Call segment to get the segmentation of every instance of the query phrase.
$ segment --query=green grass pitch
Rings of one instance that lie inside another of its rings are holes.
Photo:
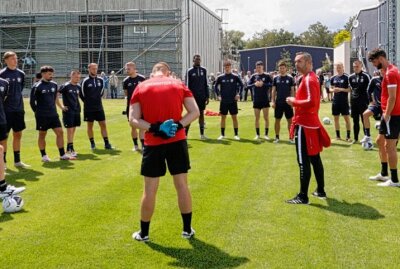
[[[181,219],[172,180],[169,174],[161,179],[155,214],[150,229],[151,243],[146,244],[133,241],[130,235],[139,228],[140,204],[143,182],[139,172],[141,156],[131,151],[132,143],[126,116],[120,115],[125,106],[124,100],[104,100],[110,141],[118,150],[105,152],[97,124],[95,134],[98,150],[90,152],[85,123],[77,132],[74,146],[79,153],[79,160],[59,162],[54,133],[49,132],[47,139],[47,152],[53,162],[42,164],[37,144],[37,134],[33,115],[26,101],[27,130],[23,134],[22,160],[31,165],[31,169],[18,171],[12,165],[12,148],[9,140],[7,180],[11,184],[28,187],[22,195],[25,202],[24,211],[14,214],[0,214],[0,268],[237,268],[399,268],[400,230],[399,189],[378,187],[367,179],[370,175],[376,174],[380,168],[377,151],[364,152],[360,145],[350,145],[345,142],[334,142],[331,148],[323,150],[322,157],[325,168],[326,188],[328,200],[324,201],[310,197],[311,206],[284,204],[285,199],[292,198],[299,189],[298,171],[294,145],[287,143],[286,121],[282,120],[282,143],[255,142],[254,120],[251,102],[239,103],[240,141],[234,141],[231,118],[227,118],[226,141],[215,141],[219,134],[219,117],[206,117],[208,142],[199,140],[198,124],[193,122],[189,135],[190,154],[192,167],[189,178],[193,199],[193,226],[197,233],[195,239],[190,241],[181,238]],[[322,104],[319,117],[330,116],[330,104]],[[270,137],[274,137],[273,126],[273,110],[270,110]],[[209,109],[218,112],[218,102],[210,102]],[[310,193],[315,187],[315,179],[311,178]],[[331,124],[327,129],[333,137],[334,131]]]

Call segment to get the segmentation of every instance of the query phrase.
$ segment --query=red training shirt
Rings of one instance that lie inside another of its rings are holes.
[[[388,100],[389,96],[388,92],[388,88],[397,86],[396,92],[397,90],[395,105],[391,113],[391,115],[395,116],[399,116],[400,114],[400,76],[399,71],[397,67],[393,65],[389,65],[383,78],[382,82],[381,103],[381,107],[383,112],[386,113],[386,109],[388,104]]]
[[[180,81],[170,77],[158,76],[150,79],[139,84],[134,92],[130,101],[130,104],[139,103],[141,107],[142,114],[142,118],[149,123],[153,124],[171,119],[178,121],[182,119],[184,98],[193,97],[191,91]],[[160,138],[147,131],[145,134],[145,145],[152,146],[171,143],[186,139],[185,130],[181,128],[174,137],[167,139]]]

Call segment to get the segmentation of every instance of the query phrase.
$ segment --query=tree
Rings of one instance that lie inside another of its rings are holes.
[[[289,50],[283,49],[280,54],[280,59],[276,64],[276,70],[279,70],[279,66],[278,65],[280,61],[285,61],[288,69],[289,70],[293,68],[291,54]]]
[[[345,25],[344,24],[344,29],[350,32],[353,24],[353,21],[356,19],[357,15],[356,15],[349,17],[349,18]]]
[[[343,42],[347,41],[351,41],[351,33],[349,31],[345,30],[340,30],[339,32],[334,35],[334,47],[336,47],[343,43]]]
[[[231,31],[224,31],[223,36],[222,44],[223,52],[225,57],[230,58],[236,57],[237,54],[238,56],[238,50],[241,50],[245,48],[246,43],[247,42],[243,40],[244,35],[245,35],[243,32],[234,30],[229,30]]]
[[[283,45],[288,44],[298,44],[300,43],[300,39],[293,33],[285,30],[281,28],[282,29],[276,30],[278,29],[268,30],[266,29],[261,32],[256,33],[253,37],[252,39],[248,40],[246,48],[249,49],[254,48],[267,47]]]
[[[320,22],[316,22],[318,23],[312,24],[308,27],[308,30],[300,34],[300,38],[303,44],[306,45],[312,46],[329,47],[333,47],[333,33],[329,30],[327,26],[324,25]]]

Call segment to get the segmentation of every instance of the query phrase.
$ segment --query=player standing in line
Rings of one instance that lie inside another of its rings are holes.
[[[326,199],[326,195],[324,187],[324,169],[320,155],[323,148],[330,146],[330,138],[319,120],[318,113],[320,105],[320,85],[318,77],[312,70],[312,58],[310,54],[305,52],[300,52],[296,54],[295,61],[296,68],[303,76],[295,97],[289,97],[286,99],[288,104],[294,107],[295,111],[295,115],[291,129],[291,137],[295,137],[297,157],[300,173],[300,192],[292,199],[285,201],[290,204],[309,204],[308,191],[311,175],[311,163],[317,183],[317,188],[312,194],[316,197],[322,199]]]
[[[286,103],[286,98],[294,96],[294,89],[295,85],[294,78],[288,75],[287,70],[287,66],[285,61],[281,61],[278,63],[279,69],[279,75],[274,78],[273,82],[271,104],[275,111],[274,115],[275,117],[275,138],[274,143],[279,143],[280,137],[280,123],[284,113],[287,120],[289,131],[292,121],[294,115],[292,107]],[[294,143],[294,140],[290,140],[290,142]]]
[[[144,76],[137,73],[136,64],[132,62],[129,62],[125,64],[125,70],[128,76],[123,80],[123,88],[127,101],[126,113],[129,121],[129,115],[130,101],[135,90],[139,83],[140,83],[146,80]],[[138,144],[138,134],[137,129],[132,126],[131,127],[131,135],[134,145],[133,151],[140,151]],[[142,151],[144,147],[144,132],[143,130],[139,130],[139,135],[142,146]]]
[[[140,84],[135,91],[131,100],[130,115],[130,123],[136,128],[146,130],[141,172],[144,177],[144,190],[141,205],[141,215],[140,230],[131,236],[138,241],[148,241],[150,223],[154,210],[157,191],[160,177],[166,174],[166,163],[173,178],[178,197],[178,203],[183,223],[182,237],[189,239],[193,237],[195,233],[191,226],[192,214],[192,205],[191,196],[187,181],[187,174],[190,167],[189,156],[185,132],[183,128],[195,120],[199,115],[199,111],[191,91],[180,81],[170,77],[170,68],[167,63],[161,62],[153,66],[152,78]],[[183,107],[187,110],[187,114],[182,117]]]
[[[260,118],[261,110],[263,113],[265,127],[264,140],[271,140],[268,136],[269,128],[269,120],[270,94],[270,90],[272,86],[272,80],[270,76],[264,72],[264,65],[262,61],[256,61],[256,73],[252,75],[250,79],[247,83],[247,85],[253,93],[253,106],[255,118],[255,124],[256,134],[255,141],[260,139]]]
[[[382,118],[380,126],[379,134],[376,141],[379,148],[379,154],[381,162],[381,172],[375,176],[368,178],[371,180],[385,181],[382,183],[378,183],[378,186],[389,187],[400,187],[400,184],[398,179],[397,164],[398,160],[397,151],[397,144],[400,131],[400,74],[398,68],[389,62],[386,57],[386,52],[381,49],[374,49],[369,53],[368,58],[371,63],[378,69],[382,69],[383,77],[381,87],[381,96]],[[388,163],[390,170],[390,178],[388,171]]]
[[[354,73],[349,76],[349,82],[351,90],[351,96],[350,100],[351,106],[351,116],[353,120],[354,143],[358,142],[360,127],[359,121],[361,120],[363,125],[364,135],[366,135],[365,130],[365,126],[363,116],[364,111],[368,108],[368,94],[367,92],[369,83],[371,79],[369,75],[362,70],[363,63],[359,60],[355,60],[353,63],[353,67]]]
[[[104,91],[104,84],[103,79],[97,76],[98,69],[98,65],[95,63],[90,63],[88,66],[89,75],[82,82],[81,87],[81,91],[80,96],[84,104],[84,119],[87,123],[87,132],[90,142],[92,150],[96,149],[96,145],[94,139],[93,126],[94,128],[94,121],[97,121],[100,127],[105,146],[104,145],[105,149],[113,149],[112,145],[109,142],[104,109],[102,103],[102,98]]]
[[[56,105],[58,93],[57,92],[58,86],[53,80],[52,82],[54,70],[51,66],[42,66],[41,69],[42,79],[34,85],[31,94],[30,105],[35,114],[36,122],[36,128],[39,132],[38,140],[38,144],[42,159],[43,162],[51,162],[46,152],[46,143],[45,139],[47,134],[48,129],[52,129],[56,135],[56,142],[60,156],[60,160],[72,160],[77,158],[69,156],[65,153],[64,144],[63,132],[57,111]]]
[[[59,88],[59,92],[62,96],[63,103],[61,106],[61,102],[57,102],[62,111],[64,127],[67,129],[67,154],[73,157],[77,157],[77,153],[74,148],[73,144],[75,132],[77,127],[81,126],[81,120],[80,116],[81,108],[79,101],[79,94],[81,91],[81,86],[79,85],[81,77],[81,73],[77,70],[73,70],[70,74],[70,81],[64,84]]]
[[[200,136],[200,140],[205,140],[208,138],[204,134],[205,125],[204,120],[204,111],[206,107],[209,103],[209,90],[208,85],[207,72],[206,68],[201,66],[201,56],[197,54],[193,56],[193,67],[187,70],[186,79],[186,83],[187,87],[191,90],[195,99],[200,112],[199,120]],[[190,125],[186,127],[186,135],[187,135],[190,127]]]
[[[223,140],[225,137],[225,129],[226,117],[229,111],[232,118],[234,129],[235,136],[234,137],[235,140],[240,140],[240,137],[238,135],[238,119],[237,121],[238,107],[237,103],[240,99],[240,94],[243,84],[240,78],[236,75],[232,73],[232,66],[230,61],[226,60],[224,63],[224,74],[218,76],[215,85],[215,91],[220,101],[221,127],[221,134],[218,138],[218,140]]]
[[[13,140],[14,162],[14,166],[18,168],[27,168],[31,166],[21,162],[21,146],[22,132],[26,127],[24,117],[25,113],[22,93],[23,93],[25,78],[25,73],[21,70],[17,68],[18,64],[18,59],[16,53],[11,51],[9,51],[4,54],[3,59],[7,67],[0,71],[0,77],[8,81],[9,83],[9,92],[5,102],[5,108],[4,108],[7,121],[7,132],[8,134],[12,128],[13,132]],[[4,149],[4,162],[6,162],[7,142],[7,138],[3,141],[2,145]]]
[[[335,126],[336,134],[336,139],[339,140],[341,139],[340,132],[339,116],[342,115],[345,120],[347,133],[346,136],[346,141],[351,143],[350,132],[351,134],[350,128],[351,130],[350,123],[350,116],[349,118],[350,111],[348,97],[348,93],[351,91],[349,87],[349,80],[348,75],[344,73],[344,68],[343,63],[336,63],[336,70],[337,74],[331,78],[330,85],[330,92],[334,93],[332,107],[332,114],[334,117]]]

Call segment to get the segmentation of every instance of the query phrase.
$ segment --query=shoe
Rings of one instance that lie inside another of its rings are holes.
[[[286,203],[291,204],[309,204],[309,202],[308,198],[306,199],[302,198],[298,195],[296,196],[295,197],[291,199],[286,201]]]
[[[91,144],[90,148],[91,150],[95,150],[96,149],[96,145],[94,143],[92,144]]]
[[[360,142],[361,144],[367,142],[371,140],[372,139],[368,136],[364,136],[363,139],[360,140]]]
[[[66,154],[62,155],[64,156],[60,156],[60,160],[76,160],[76,157],[69,156]]]
[[[255,140],[259,140],[260,138],[259,134],[258,136],[257,134],[254,139]]]
[[[382,176],[381,173],[379,173],[375,176],[373,176],[369,177],[369,180],[374,181],[383,181],[385,182],[390,180],[392,179],[388,176]]]
[[[136,152],[140,151],[140,150],[138,145],[134,145],[134,147],[133,147],[132,151]]]
[[[200,140],[208,140],[208,137],[204,136],[206,135],[201,135],[200,138]]]
[[[387,180],[386,182],[378,183],[377,186],[386,187],[400,187],[400,183],[399,182],[395,183],[391,180]]]
[[[0,192],[0,199],[3,199],[10,196],[18,194],[22,192],[27,188],[23,187],[16,187],[11,185],[7,185],[7,187],[5,191]]]
[[[106,144],[104,148],[107,150],[112,150],[115,148],[110,144]]]
[[[289,139],[290,144],[295,144],[295,139]]]
[[[20,162],[14,163],[14,166],[17,168],[28,168],[32,166],[26,164],[21,161]]]
[[[134,232],[132,235],[132,238],[136,240],[141,242],[145,242],[149,241],[149,236],[146,236],[142,237],[140,233],[142,231],[136,231],[138,232]]]
[[[335,141],[341,141],[342,140],[341,137],[335,137],[335,138],[331,140]]]
[[[192,228],[191,227],[191,232],[189,233],[185,231],[182,232],[182,237],[186,239],[192,239],[190,238],[194,237],[195,234],[195,230]]]
[[[345,141],[351,143],[353,143],[353,140],[350,138],[346,138]]]
[[[317,190],[313,192],[312,195],[317,198],[324,200],[328,199],[327,198],[326,193],[324,192],[318,192]]]
[[[277,138],[275,138],[273,142],[273,143],[278,144],[280,140]]]
[[[225,139],[225,136],[222,135],[218,137],[217,140],[221,140]]]
[[[240,139],[240,137],[236,135],[234,137],[235,140],[239,141]]]
[[[265,140],[270,141],[270,139],[266,134],[264,137]]]
[[[79,154],[75,151],[71,151],[69,155],[72,157],[76,158],[78,155]]]
[[[49,162],[52,160],[47,156],[49,155],[45,155],[43,156],[42,157],[42,162]]]

